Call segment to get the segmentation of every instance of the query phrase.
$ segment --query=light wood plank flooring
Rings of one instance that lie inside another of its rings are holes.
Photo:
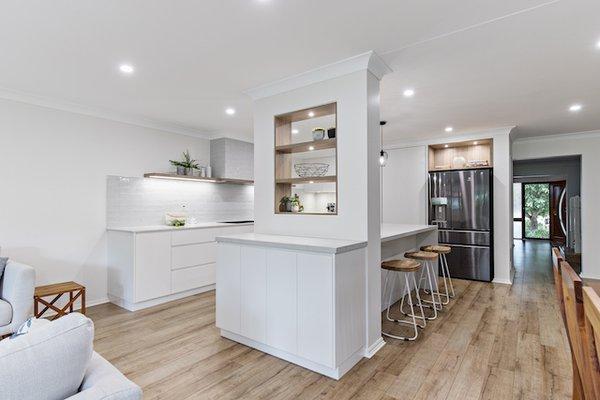
[[[144,389],[145,399],[461,399],[569,399],[571,389],[571,371],[568,345],[554,297],[550,263],[550,246],[543,242],[528,242],[523,246],[519,240],[515,251],[516,275],[513,287],[456,280],[457,296],[436,321],[432,321],[416,342],[403,342],[391,340],[370,360],[364,359],[340,381],[334,381],[294,365],[219,337],[214,321],[214,291],[138,312],[131,313],[109,304],[91,307],[88,314],[94,320],[96,329],[95,349]]]

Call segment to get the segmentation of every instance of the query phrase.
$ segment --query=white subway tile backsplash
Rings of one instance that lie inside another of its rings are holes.
[[[145,178],[136,178],[113,176],[107,176],[107,223],[109,227],[140,226],[163,224],[165,212],[181,211],[185,204],[185,211],[193,222],[210,222],[232,220],[252,220],[253,216],[254,187],[249,185],[219,184],[204,182],[196,182],[174,181]]]

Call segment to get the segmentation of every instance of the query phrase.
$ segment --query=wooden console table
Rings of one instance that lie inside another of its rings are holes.
[[[73,312],[74,308],[74,304],[77,299],[81,297],[81,313],[85,314],[86,310],[85,303],[85,287],[75,282],[69,281],[71,282],[66,282],[42,286],[36,287],[34,294],[34,314],[36,318],[40,318],[44,313],[50,309],[56,312],[56,315],[52,316],[51,321],[67,314],[67,312]],[[68,293],[69,295],[69,301],[61,308],[54,305],[61,297]],[[51,296],[55,296],[50,302],[42,298]],[[44,307],[40,312],[40,305]]]

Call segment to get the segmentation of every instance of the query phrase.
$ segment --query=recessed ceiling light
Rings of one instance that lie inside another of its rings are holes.
[[[233,108],[230,107],[225,109],[225,113],[229,115],[234,115],[236,112],[237,111]]]
[[[133,66],[129,64],[121,64],[119,67],[119,69],[122,73],[127,74],[132,74],[134,71],[135,70]]]
[[[577,112],[581,111],[582,107],[582,105],[580,104],[574,104],[569,107],[569,111],[573,112]]]
[[[299,132],[299,130],[297,129],[292,129],[291,132],[293,134],[298,134]]]
[[[444,148],[448,148],[449,146],[450,145],[446,144],[445,143]]]
[[[313,151],[315,149],[314,146],[309,146],[308,150],[311,151]]]
[[[309,181],[310,184],[313,184],[315,182],[313,181]]]
[[[308,112],[308,116],[311,117],[311,118],[315,116],[315,113],[313,111],[309,111],[311,112]]]
[[[403,92],[403,96],[409,98],[409,97],[413,97],[415,93],[414,89],[405,89]]]
[[[474,145],[478,145],[478,141],[474,141],[473,143]]]
[[[445,128],[445,132],[451,132],[453,131],[453,127],[452,126],[448,126]]]

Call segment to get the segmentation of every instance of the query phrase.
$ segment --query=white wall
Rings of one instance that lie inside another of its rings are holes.
[[[413,147],[399,148],[387,150],[389,157],[385,167],[381,168],[382,180],[382,221],[392,223],[427,224],[428,220],[427,207],[428,197],[427,146],[422,145]]]
[[[597,206],[600,195],[600,131],[548,136],[537,138],[525,139],[514,141],[513,150],[514,159],[519,160],[540,158],[562,156],[581,155],[581,168],[582,254],[582,276],[594,279],[600,279],[600,248],[598,244],[600,240],[600,231],[598,227],[600,220],[600,211]]]
[[[209,162],[209,141],[82,115],[8,101],[0,100],[0,244],[2,254],[35,267],[38,285],[69,280],[78,281],[87,287],[88,302],[92,304],[106,300],[106,203],[107,175],[141,176],[145,172],[170,170],[168,160],[178,158],[183,150],[189,149],[192,155],[204,164]]]
[[[494,259],[495,276],[494,282],[503,283],[510,283],[512,279],[512,168],[510,133],[513,128],[509,127],[474,133],[457,137],[441,138],[419,142],[399,143],[384,146],[389,155],[387,164],[383,169],[383,218],[384,222],[407,223],[427,223],[427,197],[428,177],[427,150],[429,144],[438,143],[448,143],[489,138],[494,140],[493,152],[494,174]],[[401,210],[397,209],[396,204],[401,205]]]

